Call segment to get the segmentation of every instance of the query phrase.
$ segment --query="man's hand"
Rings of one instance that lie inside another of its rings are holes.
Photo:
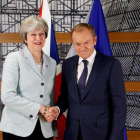
[[[47,110],[45,114],[44,113],[44,118],[48,121],[46,122],[51,122],[56,118],[54,113],[49,111],[50,107],[47,107]]]
[[[56,107],[50,107],[49,109],[49,113],[53,113],[53,115],[55,116],[55,120],[58,116],[59,114],[59,109]]]
[[[47,107],[47,111],[44,116],[47,121],[50,122],[51,122],[57,118],[59,114],[59,111],[57,107]]]

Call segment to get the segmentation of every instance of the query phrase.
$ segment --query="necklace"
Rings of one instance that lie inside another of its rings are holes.
[[[41,65],[42,63],[42,58],[41,61],[38,63],[36,62],[37,65]]]

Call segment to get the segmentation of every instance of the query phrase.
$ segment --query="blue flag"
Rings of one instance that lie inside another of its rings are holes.
[[[51,22],[51,36],[50,49],[50,57],[52,57],[56,62],[58,66],[60,62],[59,60],[59,56],[58,52],[57,45],[55,37],[55,34],[53,29],[53,25]]]
[[[103,54],[110,56],[112,56],[112,53],[109,40],[108,34],[105,21],[103,12],[102,7],[100,1],[101,0],[94,0],[94,1],[90,15],[89,20],[89,22],[88,23],[94,27],[96,35],[97,35],[97,42],[96,46],[94,46],[97,50]],[[126,130],[124,127],[124,140],[127,140],[127,137]]]
[[[94,1],[90,15],[89,22],[87,22],[95,28],[95,32],[97,36],[97,43],[95,47],[97,50],[103,54],[110,56],[112,56],[112,53],[109,40],[108,35],[108,34],[105,21],[103,12],[102,7],[100,1],[101,0],[94,0]]]

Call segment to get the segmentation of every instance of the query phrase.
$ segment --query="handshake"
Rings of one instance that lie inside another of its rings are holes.
[[[43,115],[41,116],[45,116],[44,117],[47,122],[51,122],[57,118],[59,114],[59,109],[56,107],[52,107],[41,105],[39,112]]]

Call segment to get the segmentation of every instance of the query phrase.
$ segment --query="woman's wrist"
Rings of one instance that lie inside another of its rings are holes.
[[[44,116],[46,114],[49,107],[47,106],[41,105],[39,112],[40,113]]]
[[[44,106],[44,110],[43,110],[42,114],[44,117],[47,112],[47,108],[48,107]]]
[[[40,114],[44,114],[43,113],[45,109],[45,106],[43,105],[41,105],[39,112]]]

